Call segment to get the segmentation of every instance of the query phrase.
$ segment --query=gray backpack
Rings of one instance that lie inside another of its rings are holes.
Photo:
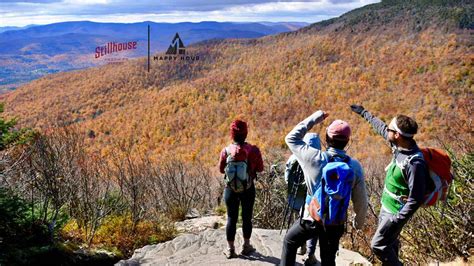
[[[250,175],[249,177],[248,171],[247,158],[243,161],[236,161],[232,154],[227,146],[225,150],[227,155],[226,166],[224,170],[225,174],[225,181],[228,187],[234,191],[238,193],[242,192],[247,189],[251,187]]]

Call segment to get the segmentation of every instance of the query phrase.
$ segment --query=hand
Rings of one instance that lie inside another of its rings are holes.
[[[323,112],[323,120],[327,118],[329,115],[329,113],[324,111]]]
[[[365,110],[363,106],[354,104],[350,106],[351,110],[356,113],[360,115]]]

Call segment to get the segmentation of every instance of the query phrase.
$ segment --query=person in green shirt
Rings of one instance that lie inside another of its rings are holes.
[[[393,159],[387,167],[383,193],[382,192],[381,205],[378,227],[371,243],[371,247],[375,255],[382,261],[382,265],[402,265],[399,259],[398,254],[400,245],[399,236],[404,226],[409,220],[424,201],[425,192],[430,181],[428,169],[420,150],[413,137],[418,132],[418,126],[415,120],[405,115],[398,115],[392,119],[388,126],[382,121],[367,111],[360,105],[351,105],[351,110],[366,119],[371,125],[389,144],[392,149]]]

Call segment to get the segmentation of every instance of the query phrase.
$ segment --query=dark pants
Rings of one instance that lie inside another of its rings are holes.
[[[306,241],[306,251],[308,255],[308,256],[315,255],[316,245],[317,247],[317,241],[318,241],[317,237],[313,237],[315,238],[310,238],[310,239]],[[299,217],[301,214],[301,210],[293,209],[291,213],[289,214],[293,216],[295,220],[299,219]]]
[[[320,247],[321,265],[335,265],[335,259],[339,246],[339,241],[344,232],[344,225],[330,226],[323,227],[322,224],[317,223],[304,220],[303,221],[297,220],[288,231],[285,237],[282,251],[281,262],[281,266],[295,265],[296,255],[297,249],[306,241],[311,238],[318,238],[320,242]]]
[[[242,210],[241,214],[242,218],[242,225],[243,237],[246,239],[250,239],[252,231],[252,226],[253,210],[255,199],[256,194],[254,184],[250,188],[240,193],[236,193],[229,188],[225,188],[224,193],[224,200],[227,207],[227,218],[226,233],[227,241],[234,241],[235,239],[237,220],[238,222],[239,207],[240,203],[242,206]]]
[[[406,222],[400,222],[394,223],[391,218],[394,215],[382,209],[379,215],[379,223],[375,234],[373,238],[371,243],[371,247],[374,253],[381,261],[383,265],[394,265],[396,266],[403,265],[398,258],[399,246],[400,248],[399,236]]]

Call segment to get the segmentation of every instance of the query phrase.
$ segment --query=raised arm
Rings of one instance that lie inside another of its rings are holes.
[[[381,135],[384,139],[388,140],[388,130],[387,132],[388,127],[387,126],[383,121],[376,117],[371,114],[371,113],[364,109],[364,107],[360,105],[351,105],[351,110],[357,114],[361,116],[370,123],[370,125],[374,128],[377,133]]]
[[[297,124],[288,134],[285,139],[288,146],[291,151],[297,158],[300,164],[304,165],[311,161],[313,157],[319,155],[321,151],[312,147],[303,141],[305,134],[315,125],[323,121],[328,115],[328,114],[320,110],[319,110],[308,117],[304,120]]]
[[[328,115],[328,114],[322,111],[317,111],[295,126],[286,137],[285,141],[302,168],[304,175],[306,184],[308,184],[308,192],[311,196],[313,193],[312,189],[317,184],[320,173],[319,165],[324,159],[322,151],[307,144],[303,139],[306,133],[315,125],[323,121]]]

